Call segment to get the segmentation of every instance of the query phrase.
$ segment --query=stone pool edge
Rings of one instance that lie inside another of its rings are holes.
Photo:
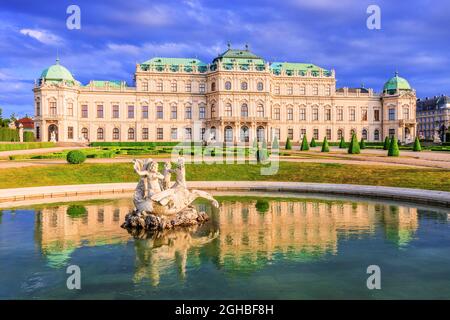
[[[235,181],[188,181],[188,187],[211,191],[237,191],[241,192],[250,191],[304,193],[308,193],[347,196],[354,196],[383,199],[407,201],[417,203],[450,207],[450,192],[418,189],[414,189],[393,187],[339,184],[292,182]],[[105,184],[94,184],[72,185],[53,186],[22,188],[6,189],[0,189],[0,207],[4,207],[10,204],[17,204],[17,202],[30,201],[37,201],[47,199],[53,199],[84,196],[103,196],[112,195],[116,196],[121,194],[132,193],[136,187],[136,183],[109,183]]]

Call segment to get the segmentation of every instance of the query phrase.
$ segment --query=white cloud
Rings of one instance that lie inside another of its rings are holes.
[[[31,37],[44,44],[51,45],[57,45],[62,43],[63,41],[59,36],[55,35],[49,31],[36,29],[21,29],[20,32],[22,34]]]

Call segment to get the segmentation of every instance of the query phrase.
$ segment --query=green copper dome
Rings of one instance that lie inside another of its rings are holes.
[[[396,72],[394,77],[393,77],[384,84],[383,91],[385,93],[393,94],[394,93],[398,90],[412,90],[410,85],[408,81],[407,80],[403,78],[398,76],[398,72]]]
[[[41,73],[41,77],[39,78],[49,81],[62,81],[64,80],[70,82],[75,83],[75,80],[73,76],[69,70],[63,66],[59,64],[59,59],[57,59],[55,64],[46,69]]]

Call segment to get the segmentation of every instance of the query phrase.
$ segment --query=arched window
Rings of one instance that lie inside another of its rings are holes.
[[[293,108],[288,108],[287,111],[287,120],[293,120]]]
[[[368,134],[367,129],[363,129],[362,132],[362,138],[365,140],[367,140]]]
[[[338,129],[337,133],[338,139],[339,140],[341,140],[343,137],[343,130],[342,129]]]
[[[374,132],[374,139],[375,141],[379,141],[380,139],[379,131],[377,128]]]
[[[241,90],[247,90],[248,88],[248,83],[244,81],[242,82],[241,83]]]
[[[215,91],[216,89],[216,84],[217,83],[213,82],[211,84],[211,91]]]
[[[216,108],[214,102],[211,106],[211,118],[214,118],[216,114]]]
[[[231,126],[226,126],[224,130],[225,142],[232,142],[233,140],[233,130]]]
[[[98,128],[97,131],[97,140],[103,140],[104,138],[104,132],[103,128]]]
[[[243,142],[249,142],[249,130],[247,126],[242,126],[240,132],[240,141]]]
[[[113,140],[119,140],[120,138],[120,132],[118,128],[114,128],[113,131]]]
[[[82,137],[84,140],[88,140],[89,138],[88,129],[86,128],[82,128],[81,132],[82,136]]]
[[[261,104],[260,103],[257,107],[257,117],[262,118],[264,117],[264,106]]]
[[[225,84],[225,89],[227,90],[231,90],[231,82],[230,81],[226,81]]]
[[[264,86],[263,83],[264,82],[258,82],[257,85],[257,90],[259,91],[263,91]]]
[[[128,140],[134,140],[135,138],[135,130],[133,128],[129,128],[128,131]]]
[[[186,106],[185,109],[185,118],[188,119],[192,119],[192,110],[191,106]]]
[[[216,129],[213,125],[213,127],[211,127],[210,132],[210,136],[211,140],[215,140],[216,138]]]
[[[245,104],[242,104],[241,109],[241,117],[246,118],[248,117],[248,108],[247,104],[243,103]]]
[[[227,103],[225,107],[225,116],[230,117],[232,117],[232,108],[231,104]]]
[[[171,108],[171,119],[177,119],[177,107],[176,105],[172,105]]]

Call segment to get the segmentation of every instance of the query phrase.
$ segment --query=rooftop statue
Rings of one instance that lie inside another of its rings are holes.
[[[134,193],[133,201],[136,208],[125,217],[125,221],[122,227],[129,229],[138,228],[136,229],[156,230],[171,229],[177,226],[188,226],[197,224],[207,220],[208,216],[203,212],[199,212],[191,205],[193,201],[199,197],[204,198],[210,201],[214,207],[219,207],[218,203],[209,193],[199,190],[188,190],[186,183],[184,158],[180,157],[177,162],[176,168],[172,169],[169,161],[165,163],[163,174],[158,172],[158,163],[152,159],[138,160],[133,160],[135,172],[140,176],[140,179]],[[170,179],[173,172],[176,176],[176,182],[170,187]]]

